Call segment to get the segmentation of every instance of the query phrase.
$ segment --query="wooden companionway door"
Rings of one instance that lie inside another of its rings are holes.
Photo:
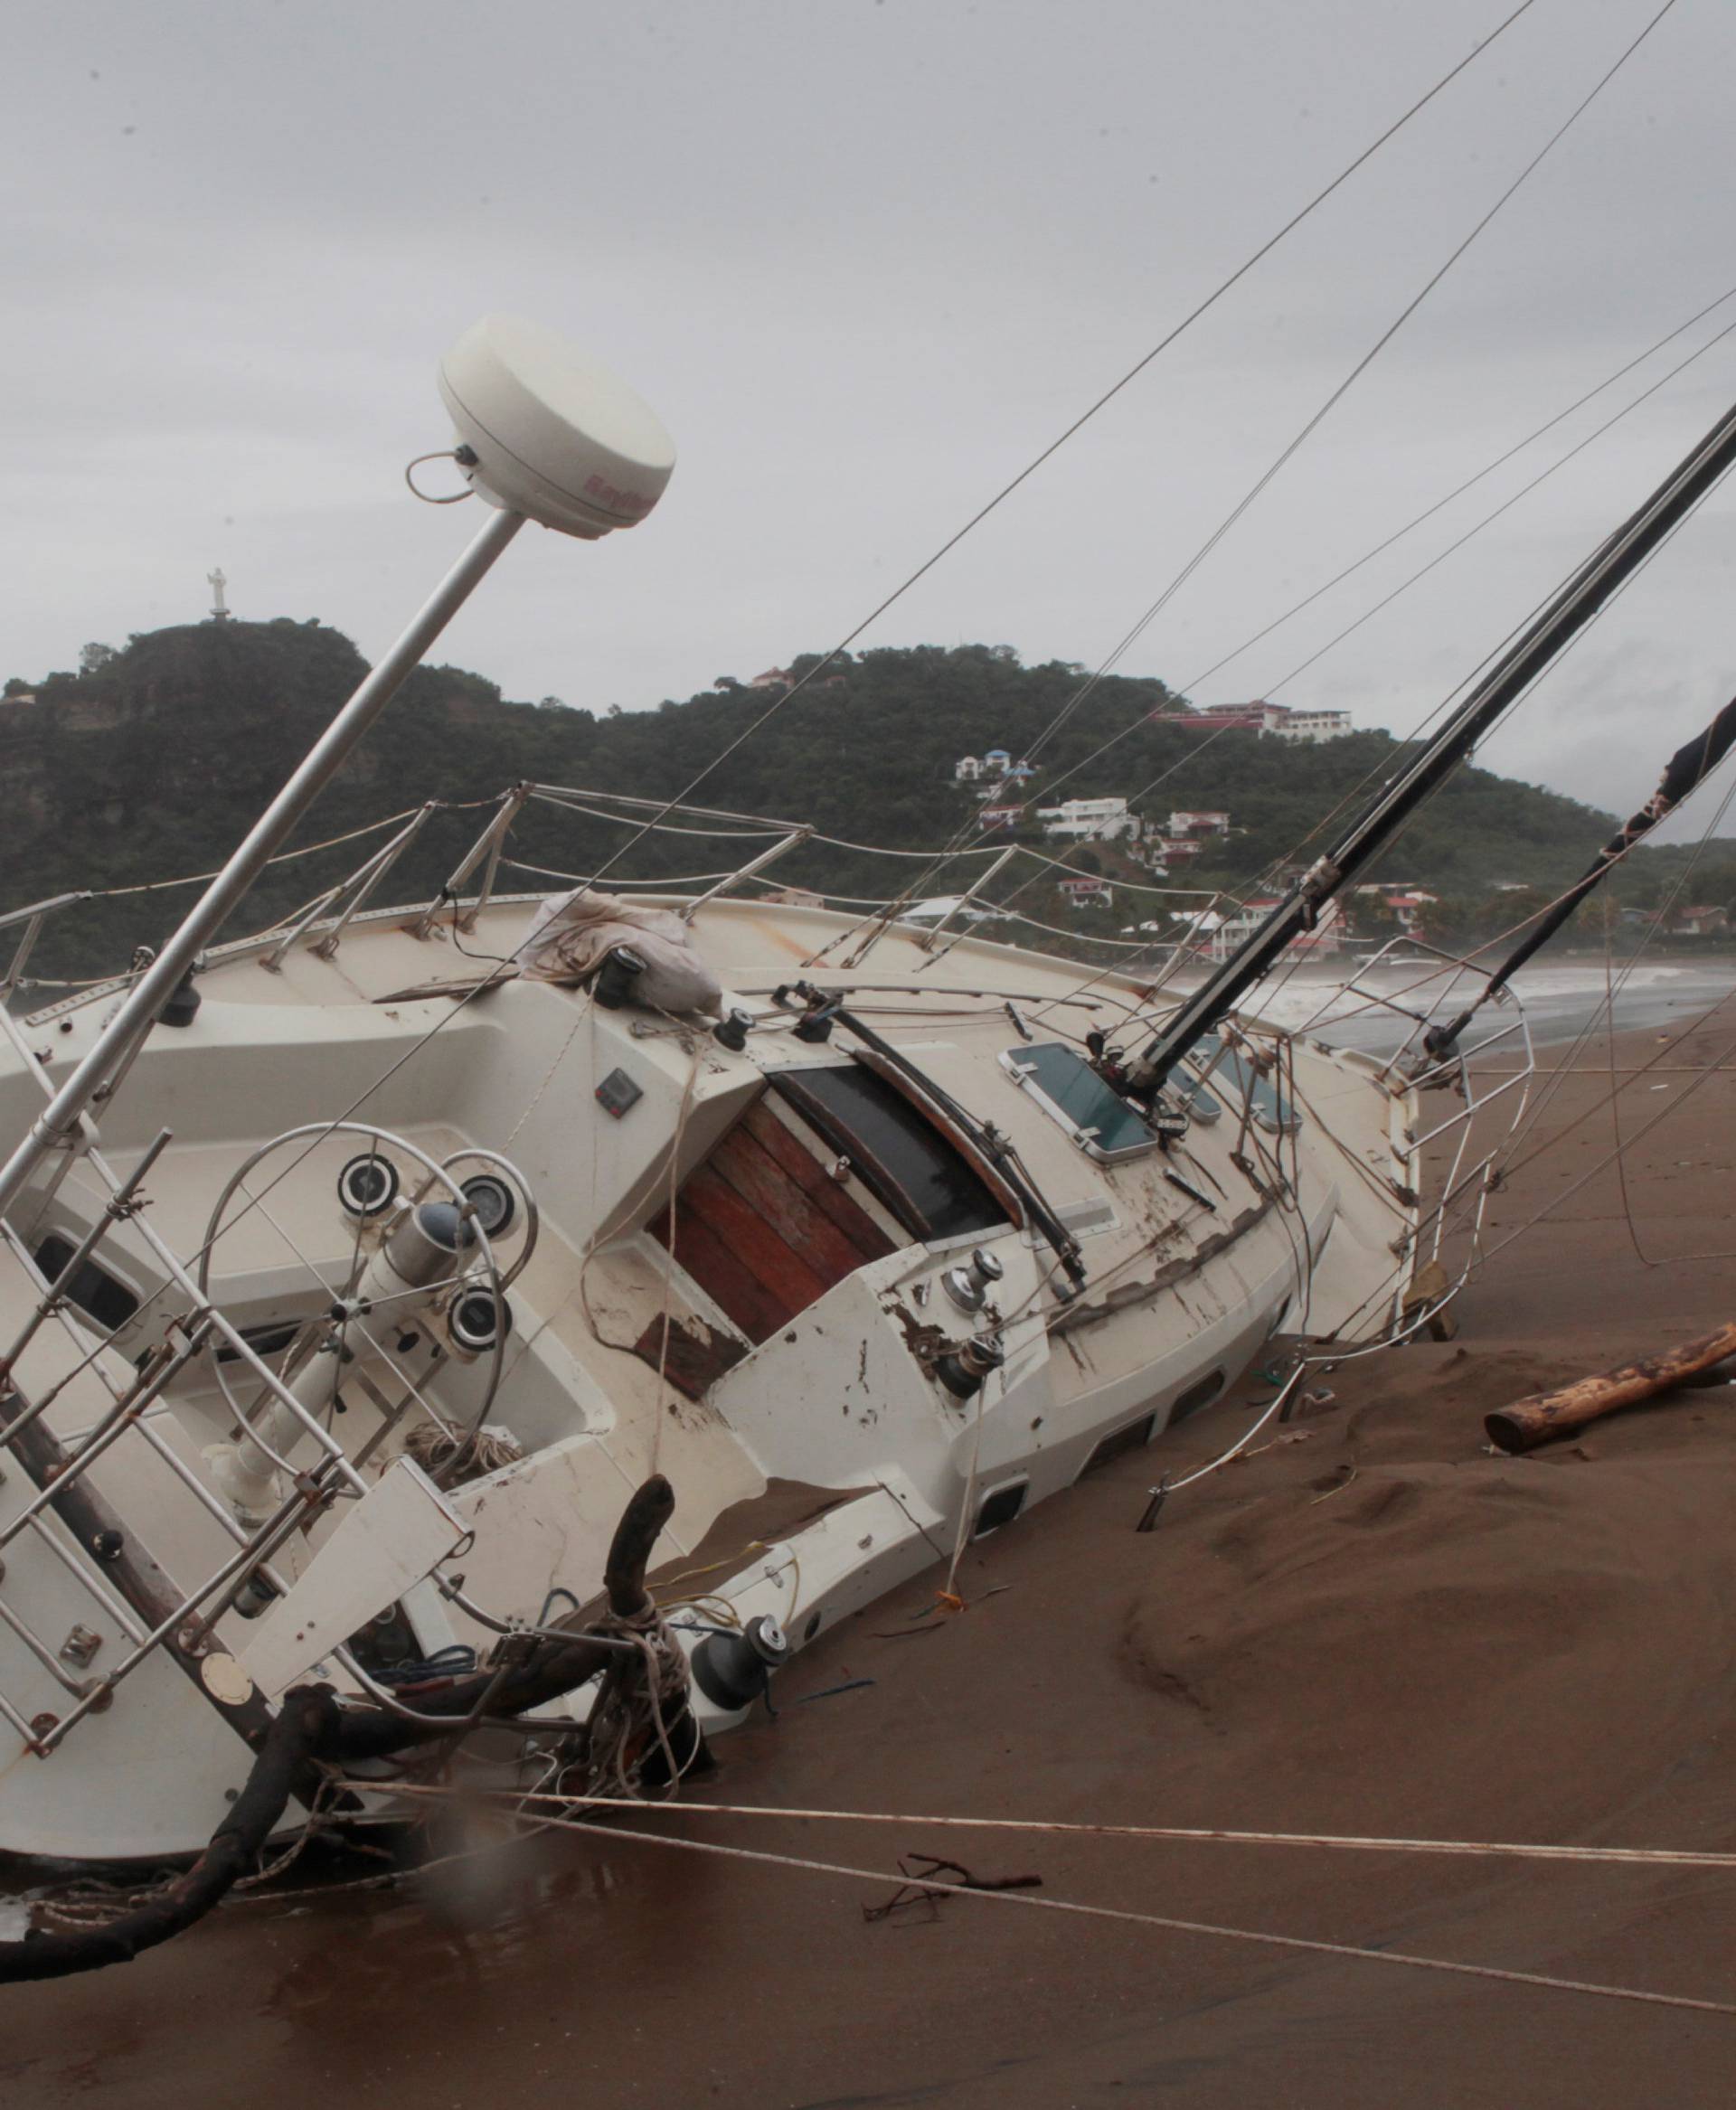
[[[828,1166],[763,1099],[758,1102],[689,1176],[677,1195],[673,1244],[666,1209],[649,1226],[652,1234],[746,1336],[757,1346],[847,1276],[894,1248],[892,1239],[833,1177]]]

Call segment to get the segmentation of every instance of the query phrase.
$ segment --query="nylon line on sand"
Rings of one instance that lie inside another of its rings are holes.
[[[1392,1949],[1376,1949],[1035,1896],[1026,1891],[989,1890],[923,1879],[922,1889],[942,1894],[1015,1905],[1184,1934],[1191,1934],[1297,1952],[1473,1977],[1550,1991],[1564,1992],[1736,2018],[1736,2004],[1421,1955]],[[592,1836],[669,1846],[684,1851],[880,1883],[901,1879],[896,1871],[867,1870],[826,1861],[610,1826],[606,1834],[571,1819],[542,1818],[552,1828],[589,1832]]]
[[[647,1804],[644,1799],[503,1790],[484,1792],[513,1803],[619,1810],[678,1809],[683,1813],[918,1827],[991,1829],[1025,1833],[1196,1843],[1234,1843],[1463,1857],[1505,1858],[1645,1866],[1659,1865],[1736,1870],[1736,1851],[1614,1847],[1503,1842],[1476,1842],[1265,1831],[1216,1827],[1168,1827],[1054,1820],[871,1812],[797,1806],[737,1804],[705,1802]],[[439,1796],[446,1790],[401,1783],[392,1792]]]

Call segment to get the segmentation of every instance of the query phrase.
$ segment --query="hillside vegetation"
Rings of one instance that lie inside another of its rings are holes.
[[[0,844],[0,909],[78,889],[110,889],[210,870],[233,845],[365,670],[353,644],[319,622],[186,626],[137,636],[121,651],[87,647],[80,673],[54,674],[33,684],[34,699],[0,704],[0,765],[8,788],[7,826]],[[1058,663],[1024,668],[1005,646],[868,650],[794,698],[707,779],[699,796],[707,806],[804,820],[847,843],[920,850],[944,843],[976,808],[952,772],[960,754],[1032,748],[1080,685],[1080,669]],[[679,792],[777,700],[729,681],[687,700],[634,713],[511,702],[481,676],[443,665],[420,670],[304,827],[299,841],[316,842],[429,799],[483,800],[520,778],[658,797]],[[1226,807],[1239,832],[1184,874],[1187,884],[1244,886],[1298,852],[1331,810],[1391,773],[1401,749],[1382,732],[1300,749],[1238,730],[1214,739],[1146,718],[1177,702],[1156,680],[1106,679],[1047,743],[1028,799],[1124,794],[1159,824],[1172,807]],[[1562,797],[1474,768],[1463,771],[1413,823],[1382,872],[1467,901],[1501,883],[1552,889],[1579,871],[1609,827],[1609,817]],[[42,975],[88,975],[123,966],[134,945],[157,941],[193,896],[185,890],[101,900],[55,919],[34,964]],[[922,867],[816,843],[779,863],[777,879],[844,895],[885,897],[914,879]],[[618,826],[533,805],[514,837],[518,858],[580,874],[627,840]],[[366,843],[276,868],[227,934],[266,926],[360,862]],[[486,816],[440,815],[389,883],[390,900],[430,895]],[[638,847],[617,868],[622,877],[710,872],[741,862],[753,845],[667,834]],[[1019,903],[1033,917],[1090,932],[1109,927],[1103,911],[1064,908],[1046,877],[1029,884]],[[957,865],[923,883],[930,892],[956,889],[967,869]],[[509,872],[502,882],[518,890],[557,882]],[[1699,874],[1695,891],[1716,900],[1717,873]]]

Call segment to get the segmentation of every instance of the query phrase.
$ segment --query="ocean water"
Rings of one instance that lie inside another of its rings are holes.
[[[1523,1017],[1534,1047],[1572,1041],[1587,1029],[1605,1030],[1612,1007],[1616,1031],[1684,1028],[1729,1003],[1732,1032],[1736,1027],[1736,958],[1615,965],[1612,996],[1603,961],[1571,958],[1527,967],[1514,979],[1512,1004],[1486,1004],[1461,1044],[1467,1047]],[[1451,1017],[1474,997],[1481,978],[1429,962],[1395,960],[1357,972],[1352,966],[1333,973],[1321,962],[1288,975],[1281,969],[1253,993],[1245,1010],[1287,1028],[1372,1053],[1391,1053],[1414,1029],[1413,1013],[1441,1021]]]

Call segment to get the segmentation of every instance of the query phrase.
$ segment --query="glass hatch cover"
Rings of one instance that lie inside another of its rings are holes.
[[[1203,1079],[1212,1079],[1233,1106],[1250,1105],[1254,1124],[1269,1133],[1289,1135],[1300,1130],[1303,1119],[1275,1081],[1239,1050],[1224,1047],[1203,1072]]]
[[[1004,1067],[1090,1156],[1102,1163],[1118,1163],[1156,1150],[1159,1143],[1137,1111],[1118,1094],[1077,1051],[1061,1043],[1033,1043],[1005,1051],[1000,1059]]]

